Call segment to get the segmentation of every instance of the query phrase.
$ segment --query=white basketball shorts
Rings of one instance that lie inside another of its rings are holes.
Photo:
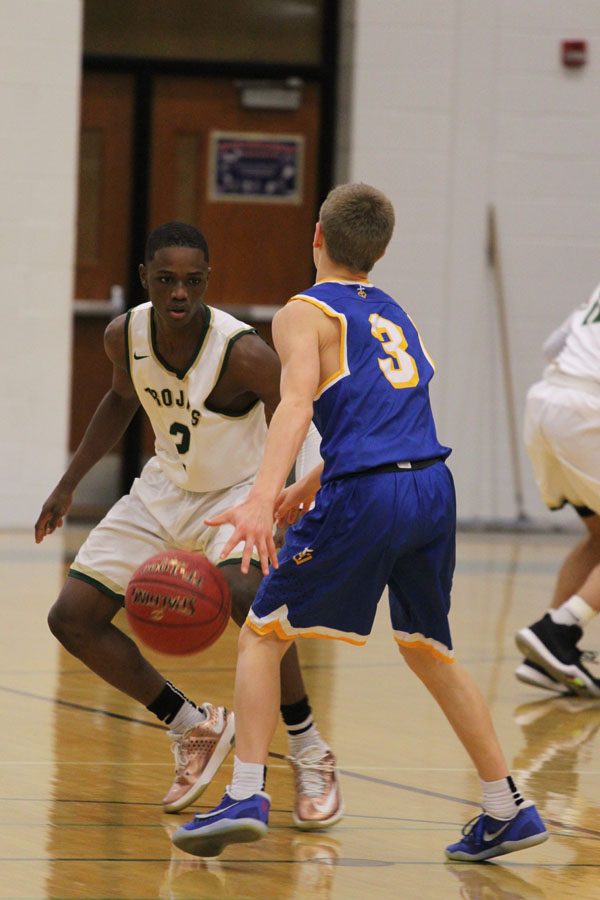
[[[568,502],[583,514],[600,513],[600,384],[555,372],[531,387],[526,398],[524,436],[527,450],[532,463],[535,477],[542,499],[551,508],[556,509]]]
[[[224,564],[241,559],[243,544],[238,545],[228,556],[226,561],[220,561],[219,556],[234,528],[229,525],[210,527],[205,524],[205,520],[244,500],[252,487],[253,477],[216,493],[198,493],[185,491],[174,484],[162,471],[157,459],[153,456],[145,466],[139,478],[135,479],[130,493],[121,498],[87,537],[70,568],[71,576],[87,581],[118,600],[122,600],[131,576],[137,567],[149,557],[169,549],[175,548],[201,552],[214,564]]]

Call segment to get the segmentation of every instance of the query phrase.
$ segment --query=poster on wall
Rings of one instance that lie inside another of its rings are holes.
[[[254,202],[299,204],[302,203],[304,139],[301,135],[211,131],[210,144],[209,201]]]

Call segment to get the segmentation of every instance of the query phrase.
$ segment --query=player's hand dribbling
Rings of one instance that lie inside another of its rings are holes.
[[[35,542],[39,544],[46,536],[51,534],[58,528],[62,527],[64,519],[71,506],[73,497],[73,491],[58,485],[44,503],[40,514],[35,524]]]
[[[268,575],[270,563],[274,568],[278,568],[277,552],[273,536],[273,529],[274,517],[272,504],[260,499],[249,496],[243,503],[228,509],[213,518],[204,521],[208,526],[217,526],[230,523],[234,528],[234,532],[224,547],[220,555],[220,559],[225,559],[234,547],[240,543],[244,543],[241,566],[242,573],[248,573],[253,551],[256,546],[263,575]]]

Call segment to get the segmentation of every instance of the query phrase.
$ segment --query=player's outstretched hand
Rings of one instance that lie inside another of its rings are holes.
[[[74,492],[59,485],[54,490],[43,505],[41,512],[35,525],[35,541],[39,544],[47,536],[63,525],[64,518],[68,512],[71,506]]]
[[[315,498],[317,485],[304,479],[297,482],[282,490],[275,503],[274,513],[276,522],[278,526],[290,525],[295,523],[299,517],[309,510]]]
[[[220,559],[225,559],[234,547],[240,543],[244,543],[241,566],[241,570],[244,574],[248,573],[253,550],[256,546],[259,557],[262,573],[267,576],[269,569],[269,562],[274,568],[278,568],[277,553],[273,536],[273,523],[274,519],[272,505],[258,499],[248,497],[243,503],[225,510],[224,512],[204,521],[208,526],[217,526],[230,523],[234,528],[233,533],[220,554]]]

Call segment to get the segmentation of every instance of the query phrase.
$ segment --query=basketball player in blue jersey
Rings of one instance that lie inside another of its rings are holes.
[[[464,828],[462,838],[445,850],[449,859],[478,861],[541,843],[549,836],[533,804],[522,799],[509,773],[486,704],[473,680],[454,659],[448,621],[455,552],[455,497],[451,475],[444,462],[450,451],[437,438],[427,389],[434,367],[409,316],[392,298],[369,282],[368,273],[386,249],[394,227],[392,204],[381,192],[365,184],[349,184],[333,189],[322,206],[313,242],[317,284],[295,297],[275,316],[272,335],[282,363],[281,402],[271,420],[264,458],[254,485],[245,502],[209,520],[213,524],[229,523],[236,529],[222,552],[244,543],[242,571],[247,572],[253,548],[257,548],[265,576],[240,635],[234,706],[237,719],[236,750],[233,779],[219,807],[181,826],[172,837],[175,845],[197,856],[216,856],[228,843],[258,839],[267,832],[270,799],[263,789],[268,748],[276,726],[279,701],[278,668],[298,636],[338,639],[359,645],[366,643],[382,591],[388,586],[392,628],[402,656],[435,698],[473,761],[481,779],[483,812]],[[313,417],[322,436],[321,453],[324,463],[284,491],[285,477]],[[290,520],[308,509],[288,531],[278,560],[271,532],[273,520]],[[334,785],[318,806],[334,820],[338,806]]]
[[[234,717],[230,710],[206,702],[198,708],[143,657],[135,643],[113,624],[132,573],[146,558],[173,547],[202,552],[221,567],[231,589],[234,621],[242,625],[262,576],[257,562],[249,578],[240,572],[241,547],[221,553],[232,532],[231,526],[207,527],[203,520],[246,498],[259,467],[269,420],[279,401],[280,363],[275,353],[249,326],[203,302],[209,278],[209,253],[205,238],[194,227],[181,223],[167,223],[154,230],[148,239],[140,277],[150,299],[107,325],[104,347],[113,365],[112,386],[101,402],[65,474],[43,506],[34,531],[38,543],[62,524],[79,481],[118,441],[141,404],[155,430],[155,453],[134,483],[131,492],[119,500],[81,546],[65,584],[49,615],[49,627],[64,647],[108,683],[138,701],[168,726],[176,763],[175,780],[162,801],[165,812],[176,812],[188,806],[202,793],[229,752],[234,738]],[[296,784],[294,817],[300,828],[314,827],[325,816],[312,808],[312,798],[320,796],[322,760],[337,784],[332,753],[313,722],[296,652],[288,655],[281,665],[282,714],[289,733],[290,757]]]

